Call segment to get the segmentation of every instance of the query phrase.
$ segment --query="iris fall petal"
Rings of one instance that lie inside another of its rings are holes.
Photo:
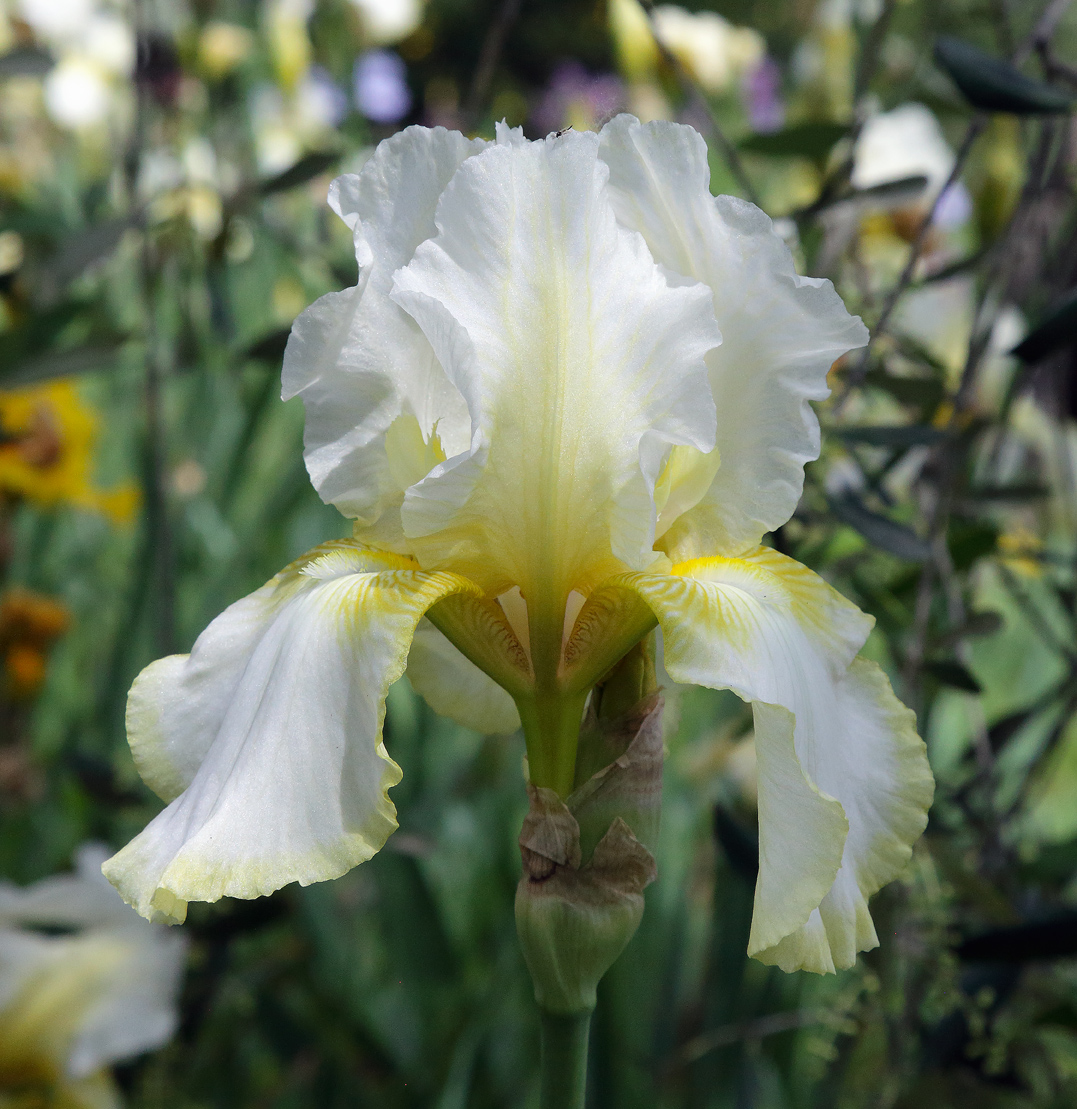
[[[104,867],[106,875],[140,914],[182,921],[188,901],[264,895],[294,880],[304,884],[337,876],[374,854],[396,826],[395,810],[386,792],[401,776],[381,741],[386,691],[403,672],[415,626],[426,610],[443,597],[475,588],[453,574],[421,572],[410,560],[338,541],[313,550],[257,592],[228,609],[207,628],[189,655],[164,658],[142,672],[129,697],[128,730],[134,755],[146,779],[172,803]]]

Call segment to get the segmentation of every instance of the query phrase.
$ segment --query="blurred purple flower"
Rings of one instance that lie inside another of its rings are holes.
[[[389,124],[396,123],[409,113],[412,103],[412,96],[407,84],[405,63],[396,53],[385,50],[371,50],[361,55],[356,62],[353,76],[355,103],[361,113],[375,123]]]
[[[611,74],[591,75],[578,62],[565,62],[556,69],[547,88],[533,113],[533,122],[540,132],[555,131],[567,126],[573,126],[579,129],[594,129],[607,121],[624,108],[626,102],[624,86],[618,77]]]
[[[946,230],[954,230],[964,225],[973,214],[973,203],[968,191],[962,182],[957,182],[942,193],[938,200],[935,212],[934,223]]]
[[[776,61],[768,55],[763,57],[759,64],[745,75],[742,86],[743,99],[748,113],[750,125],[755,132],[765,133],[781,130],[785,119],[785,107],[781,98],[781,71]]]

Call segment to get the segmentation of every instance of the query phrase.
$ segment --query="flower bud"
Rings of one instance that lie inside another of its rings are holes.
[[[653,846],[657,833],[661,783],[661,694],[653,694],[619,719],[621,728],[631,728],[635,735],[627,745],[609,733],[614,722],[603,723],[605,742],[624,751],[563,801],[552,790],[529,786],[531,804],[520,838],[524,873],[516,892],[516,922],[523,952],[534,982],[536,1001],[547,1012],[566,1016],[590,1011],[595,1006],[597,984],[634,935],[644,910],[643,890],[656,876],[655,858],[641,839]]]

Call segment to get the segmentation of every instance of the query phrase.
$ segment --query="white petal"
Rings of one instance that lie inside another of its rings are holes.
[[[83,844],[76,853],[76,873],[51,876],[28,887],[20,887],[7,883],[0,883],[0,927],[9,928],[27,926],[54,925],[69,927],[142,925],[141,921],[122,900],[101,873],[101,866],[110,853],[103,844]]]
[[[498,684],[464,656],[449,640],[428,621],[424,620],[417,627],[409,655],[406,674],[413,687],[436,712],[483,734],[510,734],[520,728],[520,718],[512,697]]]
[[[722,345],[707,355],[708,370],[718,414],[717,445],[722,462],[708,494],[672,525],[660,544],[675,561],[715,553],[738,555],[791,517],[802,491],[804,463],[819,456],[819,423],[808,402],[828,396],[826,374],[836,357],[867,342],[867,332],[858,318],[849,315],[830,282],[797,276],[790,253],[764,213],[744,200],[710,195],[706,144],[693,128],[663,121],[642,125],[630,116],[620,116],[602,129],[601,156],[610,167],[610,194],[620,223],[642,233],[655,259],[672,272],[707,284],[713,292],[715,315],[723,336]]]
[[[150,782],[167,797],[183,790],[145,830],[104,867],[106,875],[141,914],[182,921],[189,900],[261,896],[294,881],[306,884],[338,876],[373,855],[396,827],[395,810],[386,792],[401,776],[381,741],[386,690],[402,673],[415,626],[427,608],[447,595],[475,588],[452,574],[425,574],[410,560],[338,541],[316,549],[214,620],[188,656],[160,660],[141,673],[130,694],[128,721],[132,750]]]
[[[111,1063],[161,1045],[171,1036],[176,1022],[175,997],[186,948],[185,936],[167,934],[164,929],[141,922],[145,930],[90,929],[81,935],[56,937],[0,930],[0,1072],[42,1064],[75,1078],[83,1077]]]
[[[311,479],[323,499],[364,524],[373,524],[404,492],[392,480],[384,448],[384,433],[399,415],[415,416],[428,439],[436,423],[441,441],[457,452],[469,441],[470,423],[463,400],[441,370],[425,337],[411,318],[387,297],[394,271],[409,261],[418,245],[434,233],[434,213],[439,195],[460,164],[487,144],[441,128],[410,127],[382,143],[359,174],[339,177],[330,189],[330,204],[353,231],[361,274],[356,287],[320,298],[296,319],[284,358],[283,397],[302,396],[306,408],[305,455]]]
[[[396,279],[393,295],[419,322],[469,406],[474,430],[470,455],[450,459],[406,494],[404,528],[424,565],[439,565],[463,571],[494,593],[518,584],[530,607],[537,596],[556,597],[558,629],[568,593],[623,566],[644,566],[653,541],[654,513],[651,492],[664,454],[674,442],[710,450],[714,419],[702,358],[719,340],[705,288],[669,288],[640,238],[618,227],[609,206],[595,135],[571,133],[539,142],[492,146],[462,165],[438,203],[438,237],[423,244]]]
[[[67,1061],[67,1072],[74,1077],[87,1077],[103,1066],[132,1057],[165,1044],[173,1036],[178,1020],[176,999],[185,964],[187,945],[185,936],[169,932],[158,924],[114,934],[126,944],[122,964],[89,1006],[71,1045]]]
[[[634,574],[615,579],[633,588],[651,605],[663,629],[665,666],[674,680],[730,690],[755,704],[756,740],[760,769],[760,872],[749,952],[785,968],[827,971],[852,965],[857,951],[876,945],[866,899],[901,872],[924,825],[933,787],[922,741],[916,735],[913,714],[896,700],[886,678],[875,665],[853,657],[867,636],[872,621],[809,570],[769,549],[761,548],[740,559],[700,559],[677,566],[669,576]],[[796,723],[790,745],[790,720]]]

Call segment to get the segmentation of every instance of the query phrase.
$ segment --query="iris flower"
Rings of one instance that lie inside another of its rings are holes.
[[[175,1003],[186,950],[184,938],[138,919],[102,878],[99,870],[106,853],[98,845],[86,845],[78,852],[77,873],[51,877],[23,890],[0,882],[0,1105],[47,1104],[62,1109],[116,1109],[121,1100],[108,1069],[110,1064],[164,1044],[173,1033],[177,1018]]]
[[[760,865],[750,950],[765,962],[830,972],[877,942],[866,900],[902,870],[924,825],[933,783],[913,719],[875,663],[857,657],[873,622],[814,573],[760,542],[792,514],[821,435],[809,401],[824,399],[830,364],[868,336],[827,281],[798,277],[789,252],[763,212],[739,199],[710,195],[706,145],[691,127],[619,116],[598,134],[569,132],[532,143],[502,126],[494,143],[414,126],[383,142],[361,173],[334,182],[329,203],[354,232],[359,284],[322,298],[297,318],[284,360],[284,395],[306,402],[306,465],[320,495],[354,520],[354,538],[317,547],[212,622],[188,655],[161,659],[141,673],[130,694],[127,728],[138,769],[169,806],[104,868],[124,896],[145,916],[182,921],[189,900],[262,896],[288,883],[332,879],[375,854],[397,825],[388,791],[402,776],[381,740],[387,690],[405,671],[434,708],[486,732],[523,725],[531,783],[567,795],[573,787],[580,720],[590,690],[626,652],[657,627],[672,680],[731,690],[753,705],[759,770]]]

